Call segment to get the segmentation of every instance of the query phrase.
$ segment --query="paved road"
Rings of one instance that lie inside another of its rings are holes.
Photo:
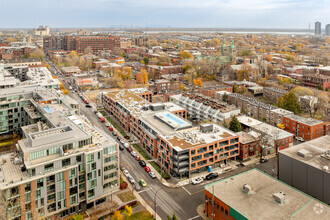
[[[241,167],[232,171],[222,174],[216,179],[212,181],[208,181],[198,185],[187,185],[183,187],[173,189],[162,185],[158,179],[151,179],[149,176],[133,157],[132,157],[128,151],[124,150],[119,152],[120,163],[125,165],[125,166],[137,182],[142,178],[147,182],[147,186],[139,191],[139,193],[144,200],[154,209],[154,204],[155,194],[157,191],[157,214],[163,219],[167,219],[166,215],[175,212],[178,219],[183,220],[202,219],[197,215],[196,209],[200,204],[204,203],[204,187],[206,184],[238,174],[254,168],[257,168],[270,174],[272,174],[274,168],[276,171],[276,158],[270,159],[267,163],[259,164],[253,164],[245,167]],[[112,137],[112,134],[97,117],[93,112],[94,108],[86,108],[82,100],[78,97],[77,93],[73,93],[70,91],[69,95],[80,103],[80,112],[86,116],[94,125],[102,129]],[[65,86],[68,87],[67,83],[60,77]],[[120,144],[116,138],[116,137],[113,138]]]

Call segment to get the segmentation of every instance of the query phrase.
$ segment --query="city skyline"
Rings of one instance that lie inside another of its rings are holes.
[[[71,27],[109,27],[113,26],[154,27],[190,27],[221,28],[284,28],[305,29],[316,21],[320,21],[323,25],[328,24],[330,20],[330,15],[326,12],[330,11],[330,5],[328,0],[321,0],[313,1],[309,0],[301,1],[293,0],[277,1],[271,0],[267,1],[259,0],[255,0],[247,2],[240,0],[228,0],[224,1],[212,0],[203,1],[203,4],[195,0],[187,2],[182,0],[173,1],[173,0],[158,1],[142,0],[137,2],[129,0],[124,2],[113,0],[98,0],[92,1],[84,0],[80,1],[74,0],[65,1],[61,0],[55,2],[47,1],[34,0],[27,2],[19,0],[4,2],[0,4],[3,9],[3,16],[12,18],[0,21],[0,28],[32,28],[42,24],[60,28]],[[13,11],[15,11],[16,16],[12,16]],[[27,10],[29,15],[25,15]]]

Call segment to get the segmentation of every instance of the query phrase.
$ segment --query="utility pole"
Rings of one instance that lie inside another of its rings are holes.
[[[157,218],[157,206],[156,202],[157,194],[162,188],[159,188],[156,192],[154,198],[154,206],[155,214],[154,215],[156,220]]]

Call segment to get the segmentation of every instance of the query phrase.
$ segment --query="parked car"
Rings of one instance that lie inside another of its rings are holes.
[[[139,184],[140,183],[135,182],[134,185],[134,186],[136,190],[140,190],[141,188]]]
[[[118,136],[117,139],[119,141],[122,139]]]
[[[96,110],[94,110],[94,114],[98,114],[98,111]]]
[[[86,100],[85,98],[84,101],[87,105],[88,101],[87,98]]]
[[[98,113],[96,114],[98,118],[100,118],[104,116],[100,113]]]
[[[113,131],[113,128],[111,127],[108,128],[110,129],[108,130]]]
[[[192,180],[192,184],[195,185],[200,183],[203,182],[203,178],[201,177],[197,177],[199,178],[196,178]]]
[[[140,160],[139,163],[143,168],[144,166],[145,168],[146,164],[144,160]]]
[[[131,152],[130,152],[133,157],[136,157],[137,155],[138,154],[134,151],[133,151]]]
[[[141,158],[139,156],[135,156],[135,159],[138,161],[140,161]]]
[[[123,164],[120,164],[120,168],[122,171],[126,169],[125,168]]]
[[[125,144],[125,141],[122,139],[120,139],[120,143],[123,144]]]
[[[218,173],[209,173],[205,178],[206,180],[210,180],[214,179],[218,177]]]
[[[129,174],[127,177],[128,181],[132,184],[136,183],[135,182],[135,179]]]
[[[91,105],[87,103],[86,106],[87,108],[91,108],[92,106]]]
[[[117,133],[115,132],[111,133],[114,135],[112,136],[117,136]]]
[[[153,179],[157,177],[156,176],[154,172],[149,172],[149,176]]]
[[[142,179],[140,179],[139,183],[144,187],[148,186],[147,185],[146,182]]]
[[[129,144],[127,143],[125,143],[123,144],[125,148],[128,148],[129,146]]]
[[[127,149],[128,152],[132,152],[134,150],[130,147],[128,148]]]
[[[122,171],[125,176],[128,177],[126,176],[130,175],[128,171],[125,169]]]
[[[106,128],[107,127],[110,127],[110,123],[105,123]]]
[[[101,122],[105,122],[105,118],[103,117],[101,118],[100,119]]]
[[[119,145],[119,149],[122,150],[126,149],[122,146],[120,145]]]
[[[144,166],[145,171],[149,173],[150,171],[151,173],[151,171],[150,167],[146,166],[145,168]]]
[[[259,161],[262,163],[264,163],[268,161],[268,159],[267,158],[263,158]]]

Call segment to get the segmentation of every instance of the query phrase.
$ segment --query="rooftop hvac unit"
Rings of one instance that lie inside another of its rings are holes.
[[[277,202],[281,204],[282,204],[286,201],[287,197],[285,193],[281,192],[277,192],[279,193],[274,193],[272,196],[275,200]]]
[[[247,193],[247,194],[251,193],[252,189],[252,187],[250,185],[246,184],[244,184],[243,187],[243,192]]]
[[[302,149],[298,151],[297,154],[302,157],[307,157],[310,153],[308,150]]]

